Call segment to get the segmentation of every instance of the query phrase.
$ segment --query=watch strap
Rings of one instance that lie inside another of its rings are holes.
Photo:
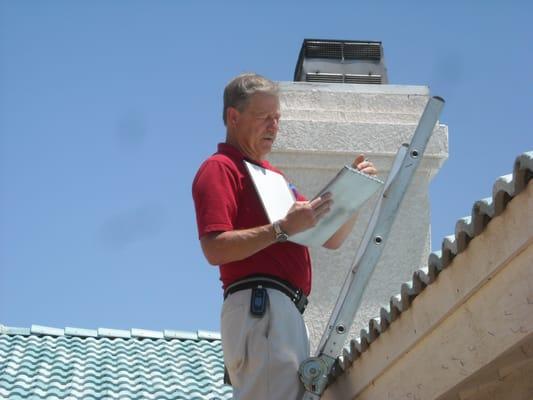
[[[289,236],[288,235],[286,232],[285,233],[281,227],[280,222],[281,221],[277,221],[273,223],[273,226],[276,237],[276,242],[282,242],[287,241]]]

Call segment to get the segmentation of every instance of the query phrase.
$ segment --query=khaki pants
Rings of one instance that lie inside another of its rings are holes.
[[[301,315],[289,298],[278,290],[268,288],[269,303],[266,311],[262,318],[255,317],[250,314],[250,303],[251,289],[247,289],[229,295],[223,305],[221,319],[221,331],[224,359],[233,387],[235,400],[300,400],[305,392],[297,374],[299,364],[309,356],[309,344],[306,326]]]

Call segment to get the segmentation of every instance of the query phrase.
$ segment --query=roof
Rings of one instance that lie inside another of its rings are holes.
[[[201,330],[196,333],[166,330],[162,332],[137,329],[121,330],[100,328],[96,330],[75,328],[60,329],[34,325],[30,328],[17,328],[0,325],[0,398],[19,399],[51,398],[68,399],[116,399],[200,399],[223,400],[232,398],[232,387],[223,384],[224,370],[220,334]]]
[[[30,328],[13,328],[0,325],[0,397],[18,399],[50,397],[63,399],[88,398],[231,399],[232,388],[223,384],[223,366],[220,336],[216,333],[199,331],[195,333],[174,331],[118,330],[104,329],[92,330],[73,328],[58,329],[34,325]],[[471,240],[485,231],[491,220],[503,212],[510,201],[527,187],[533,175],[533,151],[520,155],[515,161],[513,173],[499,178],[494,184],[492,197],[474,202],[471,216],[460,219],[456,224],[455,235],[444,238],[441,251],[430,254],[427,267],[414,273],[412,281],[401,285],[400,294],[391,298],[388,307],[380,309],[380,318],[370,319],[368,330],[363,330],[359,339],[353,339],[338,359],[331,378],[341,375],[386,331],[395,327],[394,322],[410,308],[414,299],[424,291],[429,291],[440,273],[450,265],[455,257],[466,250]]]
[[[390,329],[394,328],[394,321],[410,308],[413,301],[421,293],[430,289],[440,273],[450,265],[455,257],[466,250],[471,240],[482,233],[487,227],[491,220],[502,213],[513,198],[525,190],[533,175],[533,150],[522,154],[515,159],[513,173],[498,178],[493,186],[492,197],[476,201],[473,206],[471,215],[460,219],[456,223],[455,234],[443,239],[441,250],[430,254],[427,267],[414,272],[412,280],[401,285],[400,293],[390,298],[389,305],[380,309],[380,316],[369,321],[368,330],[362,330],[359,338],[351,340],[348,347],[343,350],[343,354],[338,358],[335,367],[330,376],[331,381],[343,374],[362,354],[368,350],[381,334]]]

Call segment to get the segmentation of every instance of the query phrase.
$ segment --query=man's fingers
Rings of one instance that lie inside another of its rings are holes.
[[[330,199],[323,202],[313,209],[313,214],[315,222],[315,223],[319,220],[326,214],[330,211],[331,206],[333,202],[331,199]]]
[[[355,168],[359,171],[366,174],[371,175],[375,175],[377,174],[377,170],[372,162],[365,159],[360,159],[360,156],[355,159],[357,160],[355,161],[360,160],[360,162],[356,164]]]
[[[314,211],[314,216],[316,221],[317,221],[330,211],[330,202],[329,204],[325,204],[320,207]]]
[[[312,208],[314,209],[319,206],[323,203],[331,200],[331,193],[329,192],[327,192],[316,198],[309,203]]]
[[[365,158],[364,154],[359,154],[354,160],[353,164],[352,162],[352,167],[354,168],[358,168],[358,165],[365,160]]]
[[[360,172],[370,175],[376,175],[377,173],[377,171],[375,167],[371,164],[370,165],[365,167],[362,169],[360,169]]]
[[[312,207],[312,209],[315,213],[324,209],[328,209],[332,206],[330,205],[334,202],[330,199],[326,200],[324,200],[321,202]]]
[[[334,202],[330,199],[326,200],[325,200],[319,204],[315,207],[313,207],[313,209],[315,212],[326,208],[328,209],[332,206],[330,205]]]
[[[355,159],[352,165],[352,167],[360,171],[365,168],[373,164],[367,160],[363,154],[359,154]]]

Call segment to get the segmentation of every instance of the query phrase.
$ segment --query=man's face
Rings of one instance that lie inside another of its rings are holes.
[[[234,120],[229,122],[233,127],[230,139],[245,155],[255,160],[262,160],[271,150],[278,131],[280,115],[278,97],[270,94],[256,93],[250,99],[247,105],[242,111],[234,110]]]

